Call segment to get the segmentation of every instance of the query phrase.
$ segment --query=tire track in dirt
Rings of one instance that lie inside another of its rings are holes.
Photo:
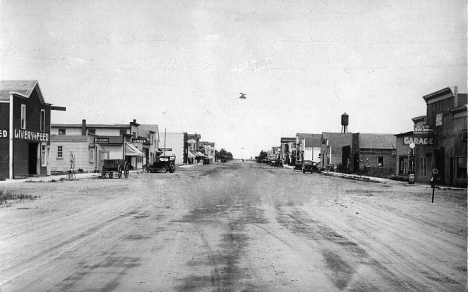
[[[261,215],[256,208],[240,206],[235,207],[223,206],[212,207],[192,210],[190,215],[186,215],[183,219],[172,221],[180,223],[189,223],[202,243],[202,247],[205,251],[206,264],[202,259],[188,264],[193,265],[209,265],[211,271],[209,284],[206,281],[206,277],[194,275],[181,279],[183,283],[175,288],[179,291],[190,291],[203,288],[209,286],[214,291],[255,291],[256,287],[252,283],[252,278],[256,279],[256,272],[241,263],[249,240],[244,227],[251,222],[262,222]]]
[[[405,226],[405,228],[399,228],[391,224],[391,220],[386,220],[370,208],[366,208],[355,205],[354,208],[359,209],[361,214],[371,215],[373,223],[376,223],[387,231],[392,233],[394,237],[398,237],[404,240],[411,238],[411,245],[407,242],[403,241],[404,248],[395,248],[384,240],[380,240],[381,244],[384,245],[386,250],[391,252],[391,258],[384,261],[387,262],[398,262],[400,267],[406,267],[406,270],[418,271],[424,274],[426,279],[431,280],[433,286],[438,286],[437,291],[443,291],[447,289],[447,284],[464,285],[440,271],[440,266],[436,267],[432,266],[426,262],[427,258],[420,255],[427,254],[432,254],[432,258],[436,258],[438,262],[444,262],[445,258],[441,254],[437,244],[432,237],[425,235],[431,233],[426,229],[422,230],[418,230],[411,228],[412,224],[406,223],[399,221],[398,226]],[[392,269],[395,274],[399,274],[400,277],[409,281],[415,281],[414,277],[409,278],[401,269]],[[445,243],[458,247],[460,246],[452,242]],[[424,237],[415,236],[415,234],[420,234]],[[417,220],[420,224],[422,221]],[[404,214],[400,214],[402,218]],[[403,220],[411,220],[406,218]],[[362,228],[361,232],[365,232]],[[423,252],[421,247],[424,247]],[[463,250],[467,247],[465,246]]]
[[[284,208],[277,208],[278,214],[277,221],[284,226],[294,234],[312,241],[319,242],[322,246],[321,251],[324,259],[330,272],[329,275],[336,287],[341,290],[346,289],[356,289],[359,291],[380,291],[380,285],[373,284],[376,280],[383,281],[395,291],[426,291],[404,281],[380,264],[377,260],[373,258],[357,243],[353,241],[316,219],[311,217],[305,212],[295,207],[289,212],[282,209]],[[358,270],[363,269],[369,271],[378,268],[372,275],[368,275],[364,278],[358,274]]]
[[[84,244],[123,221],[143,213],[154,206],[150,205],[139,211],[138,208],[124,214],[117,215],[83,231],[61,242],[41,251],[40,253],[33,256],[22,262],[8,268],[8,270],[13,270],[13,272],[2,271],[2,278],[4,278],[0,283],[0,287],[25,274],[29,273],[46,265],[49,264],[56,259],[62,256],[69,251],[76,247]],[[14,272],[20,268],[21,272]]]

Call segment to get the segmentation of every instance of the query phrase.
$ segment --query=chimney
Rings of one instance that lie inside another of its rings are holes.
[[[83,119],[82,122],[82,136],[86,136],[86,119]]]
[[[453,88],[454,102],[454,107],[458,107],[458,86],[454,86]]]
[[[133,119],[133,123],[136,123],[136,119]]]

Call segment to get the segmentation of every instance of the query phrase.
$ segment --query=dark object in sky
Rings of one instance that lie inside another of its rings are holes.
[[[242,93],[239,93],[242,95],[238,98],[243,99],[247,99],[246,94]]]

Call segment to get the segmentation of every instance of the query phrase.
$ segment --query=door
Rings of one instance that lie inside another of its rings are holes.
[[[450,164],[449,177],[449,185],[453,185],[454,177],[454,157],[450,157],[449,164]]]
[[[38,163],[38,143],[29,143],[28,146],[28,172],[29,175],[37,175],[38,173],[37,169]]]

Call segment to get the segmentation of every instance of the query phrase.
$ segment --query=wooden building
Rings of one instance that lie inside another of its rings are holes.
[[[65,111],[64,107],[53,106],[45,102],[37,81],[13,80],[15,81],[0,81],[0,180],[19,178],[25,178],[31,176],[44,176],[50,174],[49,169],[51,110],[58,110]]]

